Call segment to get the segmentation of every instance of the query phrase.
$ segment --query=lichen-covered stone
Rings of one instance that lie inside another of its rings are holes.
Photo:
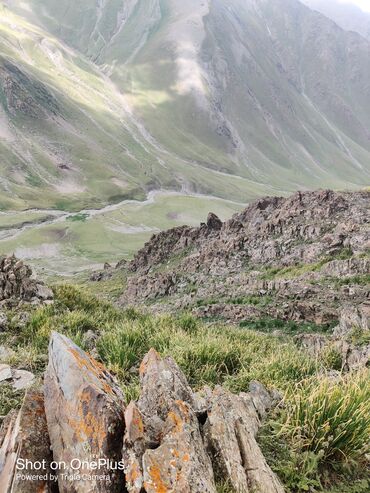
[[[49,348],[49,362],[45,376],[45,405],[48,427],[54,460],[67,463],[66,473],[76,474],[77,473],[109,476],[109,480],[70,481],[59,476],[59,493],[88,493],[123,492],[124,472],[103,467],[95,471],[86,466],[74,471],[70,467],[72,459],[87,461],[102,459],[111,459],[115,464],[122,460],[121,452],[124,430],[123,416],[124,410],[123,396],[118,386],[105,368],[78,347],[66,337],[54,332],[51,337]]]
[[[204,435],[208,450],[211,455],[214,467],[218,470],[220,475],[226,479],[236,491],[246,493],[252,492],[265,493],[284,493],[283,488],[267,463],[260,449],[255,437],[259,424],[259,414],[263,408],[259,407],[258,413],[254,403],[257,397],[249,394],[238,396],[232,394],[221,387],[217,387],[213,393],[211,404],[204,430]],[[259,406],[261,406],[265,396],[258,398]]]
[[[147,449],[143,457],[144,481],[145,491],[149,493],[216,493],[213,471],[211,461],[204,448],[197,418],[190,406],[182,401],[177,401],[172,406],[168,414],[160,447],[154,450]]]
[[[173,359],[169,357],[162,359],[154,349],[151,349],[144,358],[139,369],[142,392],[137,404],[139,410],[142,413],[148,438],[154,444],[158,444],[160,439],[162,430],[169,411],[174,401],[181,400],[187,403],[195,409],[195,403],[193,393],[185,377]]]
[[[50,493],[53,485],[49,482],[50,472],[49,466],[52,459],[44,407],[44,400],[41,392],[31,390],[26,393],[21,409],[18,414],[12,413],[6,423],[7,427],[7,431],[3,434],[0,452],[0,493]],[[17,473],[23,472],[19,469],[17,471],[16,464],[18,459],[28,460],[32,463],[45,461],[45,468],[41,470],[33,469],[28,468],[27,473],[42,476],[47,475],[47,480],[40,479],[30,480],[18,477]]]
[[[234,395],[220,387],[213,390],[208,387],[194,394],[189,386],[183,373],[171,358],[163,358],[152,349],[144,358],[140,368],[141,395],[137,403],[130,403],[125,414],[126,430],[123,451],[126,467],[126,487],[130,493],[216,493],[214,474],[229,482],[238,492],[282,493],[283,489],[266,462],[255,438],[262,419],[266,413],[281,397],[268,391],[258,382],[252,382],[248,393]]]

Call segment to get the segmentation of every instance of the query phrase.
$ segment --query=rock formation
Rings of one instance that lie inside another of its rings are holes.
[[[155,312],[188,310],[201,317],[236,323],[263,318],[289,320],[333,327],[339,320],[342,307],[348,305],[360,309],[367,304],[370,296],[370,229],[369,224],[370,192],[337,192],[324,190],[315,192],[298,192],[288,198],[268,197],[258,200],[229,220],[223,223],[211,213],[206,223],[197,228],[183,226],[154,235],[129,264],[119,264],[118,268],[126,269],[128,280],[121,298],[121,304],[139,305],[147,303],[150,310]]]
[[[3,424],[3,433],[0,433],[0,491],[6,493],[31,493],[38,492],[48,493],[53,491],[51,481],[42,479],[27,480],[19,475],[29,473],[29,470],[23,469],[27,460],[33,463],[45,461],[45,466],[42,474],[50,475],[51,471],[50,466],[52,459],[49,439],[44,407],[44,398],[42,393],[37,391],[28,391],[25,396],[22,406],[18,414],[12,412],[8,418]],[[16,465],[18,460],[22,460],[22,464],[17,469]]]
[[[370,359],[370,304],[364,304],[359,307],[346,306],[341,310],[339,325],[333,331],[333,335],[307,334],[301,334],[296,337],[296,341],[312,355],[316,357],[326,351],[335,351],[340,359],[342,370],[354,370],[368,366]]]
[[[36,304],[43,303],[48,303],[52,301],[53,297],[53,292],[42,282],[32,277],[32,269],[22,261],[13,256],[7,257],[0,257],[0,306],[6,306],[13,307],[25,302]]]
[[[206,387],[198,393],[193,392],[180,369],[171,357],[163,358],[153,349],[144,357],[139,371],[141,391],[139,399],[126,407],[120,389],[104,367],[62,335],[53,332],[49,348],[49,364],[45,374],[44,392],[28,391],[19,414],[13,412],[5,419],[0,434],[0,491],[6,493],[50,492],[71,493],[98,493],[127,491],[131,493],[216,493],[216,478],[228,481],[237,492],[283,493],[282,486],[266,462],[256,440],[256,433],[267,410],[277,403],[279,397],[269,392],[257,382],[251,382],[249,393],[234,395],[218,386],[213,390]],[[16,465],[18,458],[46,462],[42,471],[45,476],[34,482],[20,479]],[[51,480],[58,474],[57,484]],[[99,459],[106,461],[100,468]],[[59,469],[54,468],[55,461],[59,463]]]

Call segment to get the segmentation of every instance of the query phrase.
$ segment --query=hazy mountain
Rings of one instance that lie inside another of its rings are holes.
[[[370,40],[370,13],[365,12],[348,0],[348,2],[341,2],[337,0],[300,0],[305,4],[311,8],[323,14],[334,21],[345,30],[357,32],[363,36]]]
[[[148,190],[162,188],[192,191],[243,201],[264,193],[323,186],[340,187],[362,186],[370,180],[370,43],[355,33],[346,32],[322,15],[309,9],[296,0],[189,0],[98,0],[43,0],[9,1],[1,5],[0,33],[1,202],[1,207],[50,206],[66,209],[111,202],[127,197],[143,197]]]

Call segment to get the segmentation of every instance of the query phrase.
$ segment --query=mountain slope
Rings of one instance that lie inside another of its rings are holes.
[[[244,201],[262,194],[268,188],[270,193],[322,186],[356,187],[370,180],[370,43],[356,34],[343,31],[326,18],[295,0],[233,0],[227,3],[221,1],[139,0],[126,1],[110,0],[74,2],[67,0],[31,0],[27,3],[9,0],[2,10],[0,41],[3,79],[15,81],[9,95],[2,95],[1,127],[8,135],[3,146],[4,191],[8,191],[3,206],[48,205],[66,208],[116,201],[120,198],[143,197],[147,190],[165,188],[197,192]],[[9,101],[16,98],[30,103],[32,114],[24,114],[24,104],[9,110]],[[17,65],[28,88],[18,87],[20,77],[9,71],[9,64]],[[41,101],[32,97],[40,83],[44,89],[47,111]]]
[[[370,40],[370,15],[368,12],[364,12],[358,7],[350,2],[340,2],[337,0],[300,0],[312,9],[316,10],[334,21],[339,26],[348,31],[353,31],[358,33],[369,40]]]
[[[61,42],[51,34],[2,6],[0,29],[0,108],[2,188],[1,208],[54,207],[64,210],[77,210],[99,206],[128,198],[143,199],[149,190],[163,188],[179,190],[183,188],[228,198],[230,192],[241,201],[249,193],[253,196],[262,192],[262,186],[228,176],[219,175],[212,170],[181,159],[176,155],[171,154],[155,141],[133,114],[127,100],[101,70],[84,56]]]

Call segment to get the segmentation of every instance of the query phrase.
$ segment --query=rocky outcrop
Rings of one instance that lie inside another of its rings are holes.
[[[19,414],[13,412],[4,420],[0,435],[0,491],[6,493],[51,492],[55,487],[59,493],[103,493],[108,492],[151,493],[216,493],[216,478],[229,483],[237,492],[283,493],[282,486],[266,462],[256,440],[257,431],[265,414],[281,397],[267,391],[259,382],[252,382],[248,393],[234,395],[219,386],[213,390],[207,387],[196,394],[192,391],[183,373],[171,357],[163,358],[153,349],[145,356],[139,370],[141,392],[139,399],[126,407],[120,389],[105,368],[80,349],[66,337],[53,332],[49,348],[49,362],[45,377],[44,392],[28,391]],[[42,473],[35,482],[28,482],[16,473],[16,458],[29,459],[32,463],[45,460]],[[51,461],[61,465],[50,473]]]
[[[49,349],[49,362],[45,376],[45,408],[54,461],[66,463],[65,473],[72,476],[77,473],[82,475],[93,472],[84,463],[102,460],[118,463],[121,459],[121,449],[124,430],[123,426],[124,400],[120,389],[113,379],[101,365],[65,337],[57,333],[52,333]],[[58,483],[60,493],[83,492],[122,492],[124,480],[122,471],[110,470],[107,466],[100,469],[99,473],[108,476],[109,480],[103,481],[96,479],[81,481],[70,480],[60,474]],[[72,463],[75,458],[83,464],[75,469]]]
[[[53,300],[53,292],[42,282],[37,280],[32,277],[32,269],[14,256],[0,258],[0,305],[13,307],[25,302],[34,304],[49,303]]]
[[[207,221],[207,227],[210,229],[217,230],[221,230],[221,229],[223,225],[222,221],[219,219],[217,215],[211,212],[208,214]]]
[[[176,290],[178,279],[176,273],[159,273],[155,275],[147,275],[129,279],[125,296],[126,302],[134,302],[138,296],[144,295],[147,300],[156,299],[173,294]]]
[[[262,415],[266,410],[266,403],[271,406],[271,398],[262,386],[258,386],[258,390],[253,391],[248,394],[233,395],[221,387],[216,388],[212,394],[209,404],[208,416],[204,429],[205,443],[214,460],[215,467],[235,490],[245,492],[253,491],[267,493],[284,493],[283,488],[269,467],[258,445],[255,437],[259,427],[260,419],[259,410]]]
[[[209,318],[215,317],[236,323],[254,318],[257,308],[260,316],[331,325],[338,320],[343,306],[350,305],[355,307],[370,297],[370,228],[369,224],[370,192],[337,192],[323,190],[314,192],[298,192],[288,198],[268,197],[258,200],[223,224],[213,213],[199,228],[180,227],[155,235],[137,254],[130,264],[124,263],[128,278],[127,285],[120,300],[122,304],[140,304],[148,302],[151,311],[176,311],[186,309]]]
[[[274,399],[264,387],[257,383],[252,384],[250,393],[236,396],[219,387],[213,390],[206,388],[200,394],[194,394],[189,387],[183,374],[171,358],[163,359],[152,349],[144,359],[140,369],[141,395],[137,403],[131,403],[126,414],[126,433],[123,452],[126,462],[126,474],[128,492],[140,493],[142,487],[149,493],[161,491],[168,493],[187,492],[191,493],[216,492],[214,475],[230,483],[236,490],[247,493],[252,491],[268,493],[283,492],[283,488],[267,464],[255,438],[261,419],[268,408],[273,405]]]
[[[337,337],[344,337],[349,336],[355,331],[365,332],[370,331],[370,302],[365,304],[363,304],[357,307],[351,306],[344,307],[341,312],[340,316],[339,325],[333,330],[333,335]]]
[[[310,334],[299,334],[295,339],[299,345],[309,352],[312,356],[317,357],[324,353],[331,350],[336,352],[341,361],[341,369],[346,371],[359,369],[368,366],[370,362],[370,306],[367,302],[357,307],[347,306],[342,309],[339,324],[333,331],[332,335]]]

